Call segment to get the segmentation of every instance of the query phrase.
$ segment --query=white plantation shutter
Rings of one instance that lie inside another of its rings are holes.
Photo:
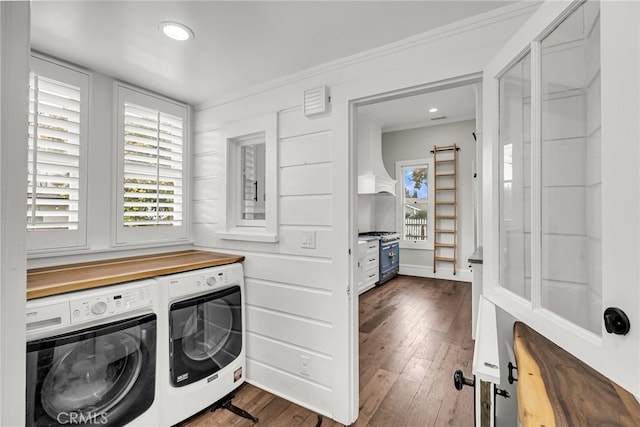
[[[27,213],[27,229],[32,230],[50,230],[54,229],[77,230],[79,219],[80,159],[80,106],[81,89],[40,76],[32,72],[30,76],[29,101],[28,176]]]
[[[186,203],[186,149],[188,138],[188,111],[187,106],[117,84],[119,152],[118,171],[120,178],[117,197],[118,203],[118,226],[116,230],[116,243],[121,244],[136,244],[155,241],[168,241],[181,240],[187,238]]]
[[[164,225],[165,226],[181,226],[183,219],[182,205],[183,199],[183,122],[182,118],[130,103],[125,103],[124,110],[124,199],[123,210],[124,226],[131,227]]]

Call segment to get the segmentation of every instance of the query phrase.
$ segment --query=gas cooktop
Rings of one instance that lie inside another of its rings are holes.
[[[395,241],[400,239],[400,234],[395,232],[389,231],[374,231],[372,232],[359,233],[360,237],[366,236],[367,237],[376,237],[383,242],[388,242]]]

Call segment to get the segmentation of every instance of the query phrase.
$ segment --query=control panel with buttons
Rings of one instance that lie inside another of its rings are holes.
[[[229,265],[170,275],[165,279],[169,280],[169,295],[172,297],[210,291],[213,289],[222,288],[234,285],[242,281],[242,269],[240,265],[236,264]]]
[[[70,302],[71,322],[74,323],[96,319],[101,317],[114,315],[149,306],[153,303],[153,285],[146,281],[138,285],[122,286],[115,287],[107,291],[82,297],[70,298]]]

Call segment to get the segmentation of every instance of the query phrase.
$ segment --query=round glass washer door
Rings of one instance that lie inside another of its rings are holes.
[[[184,325],[182,333],[182,340],[183,352],[191,359],[195,361],[201,361],[212,358],[223,348],[231,333],[233,324],[233,316],[232,309],[229,304],[222,300],[215,300],[199,305],[197,308],[189,317]]]
[[[55,418],[61,413],[75,413],[88,415],[108,412],[126,396],[135,383],[142,369],[143,357],[138,341],[128,333],[116,332],[107,335],[99,336],[72,346],[61,354],[53,364],[43,383],[41,397],[42,406],[50,417]]]

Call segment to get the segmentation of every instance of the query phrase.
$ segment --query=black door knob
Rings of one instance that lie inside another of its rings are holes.
[[[470,380],[464,377],[463,372],[460,370],[456,370],[454,373],[453,377],[454,381],[454,385],[457,390],[462,390],[465,385],[473,387],[475,386],[475,382],[474,380]]]
[[[604,315],[604,319],[605,327],[607,332],[619,335],[625,335],[629,332],[630,328],[630,323],[629,319],[626,314],[622,309],[615,307],[610,307],[605,310]]]

